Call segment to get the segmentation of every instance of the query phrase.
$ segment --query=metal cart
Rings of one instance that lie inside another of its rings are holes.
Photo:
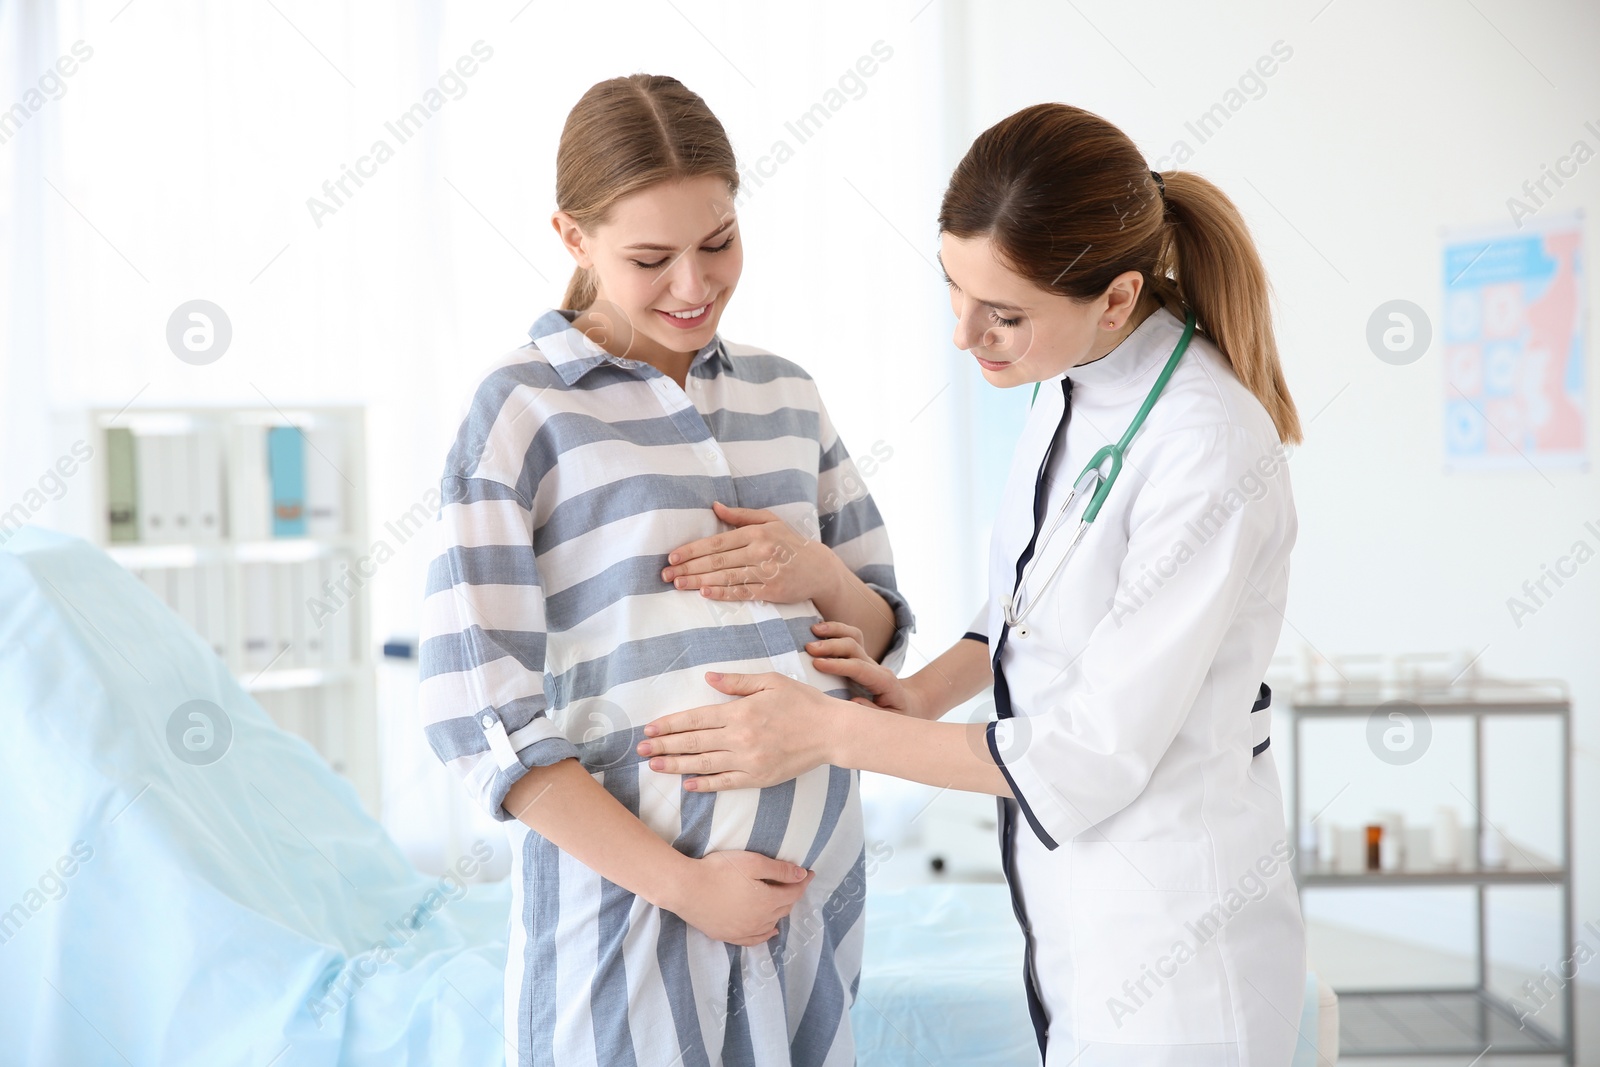
[[[1460,864],[1445,869],[1423,861],[1407,862],[1395,871],[1338,870],[1324,858],[1297,857],[1296,876],[1301,895],[1319,888],[1461,886],[1475,889],[1476,933],[1476,983],[1461,988],[1339,989],[1341,1053],[1350,1057],[1550,1055],[1575,1063],[1575,981],[1568,981],[1558,993],[1565,1007],[1560,1032],[1519,1014],[1510,1001],[1489,990],[1485,893],[1494,886],[1543,885],[1559,890],[1563,946],[1575,945],[1572,900],[1572,800],[1570,754],[1570,703],[1564,687],[1556,683],[1486,684],[1476,682],[1469,687],[1424,689],[1384,695],[1309,689],[1297,694],[1293,707],[1293,768],[1292,827],[1302,827],[1303,724],[1309,720],[1338,718],[1367,719],[1400,701],[1415,706],[1432,719],[1463,717],[1472,719],[1473,806],[1482,807],[1485,761],[1484,721],[1499,716],[1545,716],[1559,719],[1562,856],[1558,860],[1539,856],[1516,844],[1507,849],[1505,866],[1486,866],[1478,828],[1464,829]]]

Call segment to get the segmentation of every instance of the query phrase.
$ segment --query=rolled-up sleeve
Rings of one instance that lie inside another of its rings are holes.
[[[1047,705],[1022,716],[989,723],[989,750],[1003,770],[1035,834],[1050,849],[1115,814],[1141,795],[1200,695],[1221,644],[1265,567],[1279,565],[1295,536],[1286,467],[1266,482],[1267,501],[1245,500],[1234,487],[1248,483],[1266,449],[1255,437],[1227,426],[1171,432],[1139,458],[1144,470],[1159,472],[1159,480],[1143,483],[1129,508],[1127,552],[1120,565],[1119,584],[1159,571],[1164,581],[1152,597],[1134,609],[1117,600],[1093,629],[1081,656],[1081,672],[1073,682],[1035,699]],[[1175,547],[1195,542],[1193,532],[1220,514],[1226,516],[1212,536],[1175,559]],[[1239,693],[1241,724],[1246,722],[1253,694]]]
[[[903,664],[915,622],[908,600],[898,589],[886,526],[862,474],[818,399],[820,457],[817,508],[820,538],[867,586],[882,596],[894,614],[894,630],[889,647],[879,662],[897,672]],[[875,444],[870,454],[873,465],[892,453],[884,443]]]
[[[434,528],[437,550],[428,570],[421,632],[419,705],[427,738],[437,757],[461,777],[474,799],[498,821],[516,818],[503,807],[508,790],[532,767],[549,765],[580,753],[548,717],[545,687],[546,616],[544,591],[532,542],[532,511],[513,488],[494,480],[447,473],[442,483],[443,501]]]

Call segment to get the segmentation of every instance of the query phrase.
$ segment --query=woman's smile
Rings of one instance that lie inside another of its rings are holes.
[[[660,309],[653,309],[664,321],[679,329],[690,330],[705,324],[716,301],[712,301],[695,308],[671,311]]]

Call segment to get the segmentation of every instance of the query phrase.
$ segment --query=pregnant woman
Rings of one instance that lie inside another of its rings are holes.
[[[706,671],[775,671],[843,696],[847,685],[818,671],[804,650],[824,616],[858,627],[868,654],[898,663],[912,619],[896,588],[886,531],[808,375],[789,360],[722,340],[715,331],[742,272],[735,159],[723,128],[701,99],[672,78],[635,75],[594,85],[569,114],[558,149],[555,228],[578,266],[561,309],[542,314],[521,347],[479,385],[443,472],[439,552],[428,573],[422,638],[422,714],[431,747],[511,834],[513,901],[505,1002],[506,1036],[515,1064],[853,1064],[848,1012],[859,970],[865,858],[856,772],[823,765],[766,786],[714,794],[686,791],[679,775],[654,772],[634,754],[645,723],[669,710],[723,698],[703,680]]]
[[[1218,188],[1194,174],[1151,172],[1131,139],[1099,116],[1059,103],[1019,111],[979,136],[954,172],[940,208],[941,254],[956,322],[954,341],[997,388],[1042,385],[1022,431],[993,531],[988,602],[966,634],[924,670],[902,681],[858,652],[846,629],[828,633],[822,665],[876,693],[877,709],[831,698],[781,675],[717,678],[719,690],[748,697],[667,716],[640,747],[657,771],[687,771],[699,789],[744,788],[829,763],[999,796],[1002,860],[1026,940],[1025,989],[1046,1067],[1281,1067],[1292,1059],[1305,981],[1305,944],[1260,683],[1280,635],[1297,524],[1284,450],[1301,432],[1280,368],[1262,264],[1238,211]],[[931,722],[992,684],[997,720],[972,724]]]

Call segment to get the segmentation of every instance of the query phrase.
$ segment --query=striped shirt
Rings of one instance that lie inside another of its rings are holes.
[[[827,765],[776,787],[703,794],[685,792],[680,777],[653,771],[634,754],[644,724],[664,713],[727,700],[704,681],[705,671],[780,672],[843,696],[840,680],[817,671],[802,649],[818,616],[813,603],[718,602],[660,579],[671,549],[724,530],[711,502],[773,511],[801,533],[818,538],[893,607],[896,630],[885,662],[894,667],[903,657],[913,617],[897,588],[883,521],[805,371],[778,356],[715,339],[693,357],[684,388],[648,364],[610,355],[570,325],[569,313],[550,311],[529,330],[533,342],[497,365],[478,388],[447,461],[423,612],[420,701],[426,734],[435,752],[513,837],[513,909],[506,997],[507,1036],[519,1064],[826,1064],[854,1062],[847,1015],[859,974],[864,861],[857,773]],[[713,940],[590,871],[504,811],[506,792],[527,770],[574,757],[615,797],[681,853],[752,850],[812,868],[817,875],[774,941],[747,950]]]

